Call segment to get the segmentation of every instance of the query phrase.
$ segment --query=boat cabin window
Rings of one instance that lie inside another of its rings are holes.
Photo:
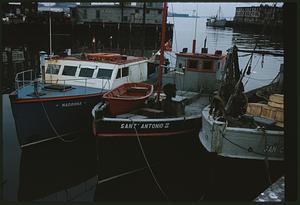
[[[75,75],[77,69],[77,66],[64,66],[63,72],[62,75],[72,76],[76,76]]]
[[[46,73],[51,74],[58,74],[60,69],[61,65],[53,64],[48,64],[47,68]]]
[[[79,75],[79,77],[90,77],[90,79],[93,75],[94,71],[95,70],[91,68],[87,68],[81,67]]]
[[[97,77],[99,79],[110,79],[112,74],[113,70],[99,68],[98,70]]]
[[[116,78],[117,79],[121,77],[121,69],[118,69],[118,72]]]
[[[122,68],[122,77],[125,77],[129,75],[129,67],[126,67]]]
[[[213,61],[203,61],[203,69],[206,70],[212,70],[213,69],[212,64],[213,66]]]
[[[198,68],[199,60],[195,60],[189,59],[187,63],[188,67],[188,69],[197,69]]]
[[[118,69],[118,73],[117,74],[116,79],[123,77],[125,77],[129,75],[129,67],[126,67]]]

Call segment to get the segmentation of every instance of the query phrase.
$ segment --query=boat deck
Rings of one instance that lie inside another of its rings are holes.
[[[183,91],[177,91],[177,94],[175,98],[172,99],[175,101],[180,101],[187,105],[185,105],[185,114],[181,116],[178,116],[179,118],[195,116],[202,116],[201,111],[202,113],[203,108],[209,104],[209,99],[208,95],[200,94],[195,92]],[[145,108],[152,113],[152,115],[146,115],[138,113],[129,113],[118,115],[114,118],[125,119],[146,119],[161,118],[159,119],[166,118],[174,118],[174,116],[166,116],[162,117],[163,111],[158,109]],[[157,115],[157,117],[153,117],[153,115]],[[144,108],[141,110],[145,110],[146,109]]]
[[[34,86],[32,85],[27,85],[23,87],[19,89],[18,88],[17,95],[19,99],[24,99],[43,98],[61,97],[74,96],[85,95],[96,94],[102,92],[106,91],[105,90],[97,88],[93,88],[84,86],[77,86],[73,85],[68,87],[67,86],[65,90],[57,88],[55,89],[48,89],[44,87],[48,86],[46,84],[43,88],[39,88],[39,96],[34,95]]]

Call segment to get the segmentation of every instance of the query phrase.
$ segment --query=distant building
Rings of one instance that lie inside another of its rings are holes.
[[[257,7],[237,7],[234,19],[234,22],[238,24],[246,24],[261,25],[272,24],[276,26],[281,26],[283,22],[283,18],[282,14],[283,10],[282,7],[278,7],[266,5],[261,5]]]
[[[123,3],[111,5],[80,5],[76,7],[71,9],[72,17],[76,23],[98,22],[109,23],[137,23],[135,24],[143,23],[144,19],[146,24],[161,24],[162,18],[163,3],[149,2],[146,3],[137,3],[133,4]]]
[[[36,2],[8,2],[10,3],[5,3],[1,4],[2,8],[2,19],[4,23],[22,23],[26,21],[26,17],[31,16],[36,14],[38,9],[38,3]]]

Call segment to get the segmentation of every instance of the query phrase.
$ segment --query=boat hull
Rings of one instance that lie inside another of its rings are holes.
[[[176,121],[166,120],[166,118],[154,120],[141,120],[141,121],[124,119],[123,121],[117,121],[113,122],[104,119],[101,123],[94,121],[94,133],[97,138],[98,147],[99,173],[99,178],[103,179],[148,166],[147,163],[151,166],[155,166],[164,163],[175,163],[184,158],[187,153],[199,146],[199,141],[197,134],[201,127],[201,117],[195,117],[197,118],[185,119],[187,120],[181,119]]]
[[[149,97],[153,92],[153,85],[144,83],[126,83],[108,92],[103,95],[103,98],[108,105],[109,110],[110,114],[115,115],[123,114],[133,110],[141,106]]]
[[[11,94],[10,97],[11,104],[19,141],[21,147],[25,147],[37,143],[61,137],[65,137],[80,131],[82,130],[91,129],[92,118],[91,111],[94,106],[101,101],[103,93],[93,95],[81,96],[64,97],[44,99],[17,99],[15,94]]]
[[[261,193],[271,185],[268,179],[273,183],[278,180],[281,176],[285,175],[285,161],[268,161],[253,159],[247,159],[227,157],[221,156],[214,152],[210,152],[201,144],[202,159],[201,161],[202,167],[202,174],[207,177],[202,182],[205,186],[205,201],[215,201],[216,199],[221,201],[225,200],[234,201],[252,201]]]
[[[217,27],[225,27],[226,23],[226,20],[217,20],[210,22],[206,22],[206,26]]]
[[[203,126],[201,132],[199,133],[199,137],[202,144],[208,152],[212,152],[216,153],[221,156],[232,158],[264,160],[284,161],[284,131],[277,131],[265,130],[265,133],[261,130],[255,129],[242,128],[226,127],[225,123],[223,122],[213,120],[209,114],[208,115],[209,109],[207,106],[202,112],[203,116]]]
[[[199,200],[202,192],[202,187],[200,186],[202,179],[201,170],[199,160],[199,140],[196,132],[195,134],[158,137],[139,137],[140,144],[137,137],[109,137],[97,139],[98,147],[98,184],[95,197],[95,201],[165,201],[166,199],[158,187],[158,183],[171,201],[194,201]],[[150,171],[147,162],[151,168]],[[143,155],[144,151],[145,157]]]
[[[199,145],[199,141],[196,136],[196,133],[190,133],[186,134],[169,136],[141,137],[134,136],[130,137],[117,137],[97,138],[98,149],[98,162],[99,168],[98,175],[100,180],[104,179],[142,168],[148,169],[148,166],[153,167],[170,164],[175,164],[187,158],[188,153],[196,149]]]
[[[144,103],[146,99],[141,99],[128,102],[128,100],[124,100],[121,99],[117,100],[104,100],[107,101],[109,106],[109,110],[112,115],[116,115],[128,112],[135,109],[139,107]]]
[[[132,119],[110,118],[103,118],[98,120],[94,120],[94,133],[96,137],[136,137],[137,135],[141,137],[157,137],[177,135],[184,134],[188,134],[194,132],[199,132],[201,125],[201,115],[198,115],[189,117],[167,118],[147,119]]]

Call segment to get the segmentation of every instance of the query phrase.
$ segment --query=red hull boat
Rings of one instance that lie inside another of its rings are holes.
[[[108,92],[103,95],[103,98],[108,105],[109,110],[110,114],[115,115],[126,113],[138,107],[146,101],[153,92],[153,85],[144,83],[126,83]]]

